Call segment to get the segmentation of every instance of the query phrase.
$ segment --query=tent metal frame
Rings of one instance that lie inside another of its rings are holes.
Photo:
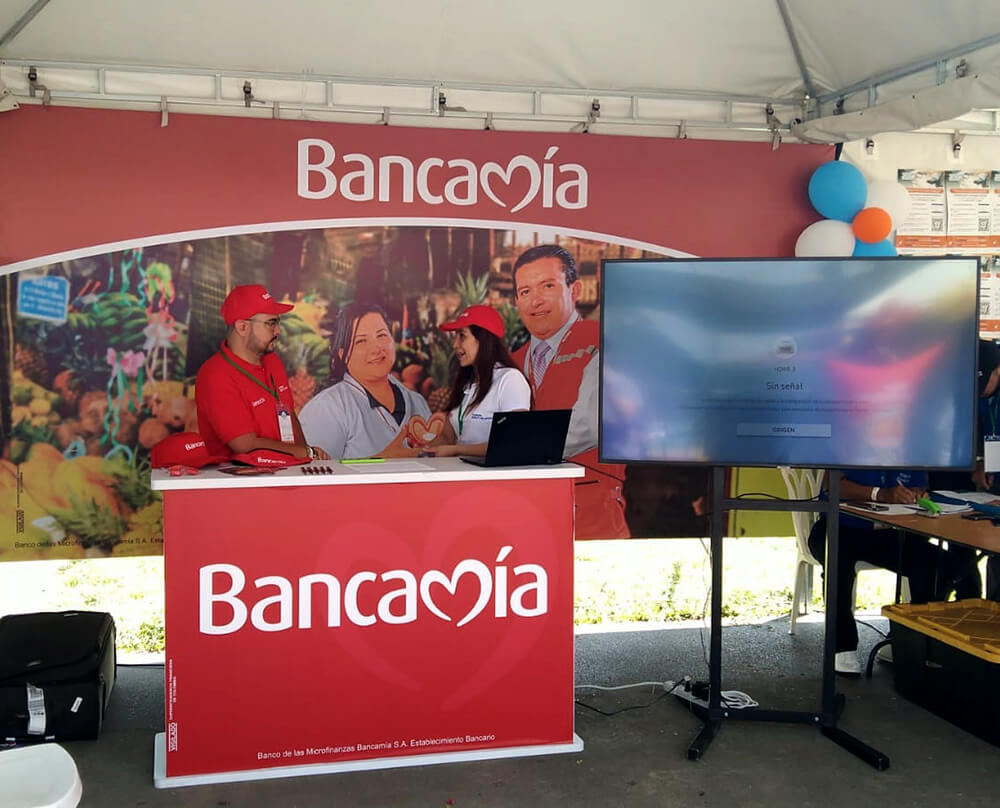
[[[636,90],[409,80],[221,69],[27,59],[0,59],[0,88],[19,101],[37,104],[36,89],[45,90],[40,103],[159,110],[166,126],[168,110],[262,117],[355,120],[386,124],[392,121],[446,124],[441,119],[472,128],[480,120],[484,129],[495,129],[498,123],[527,124],[558,129],[565,124],[580,132],[651,128],[659,134],[684,138],[693,130],[725,130],[770,138],[774,147],[790,134],[792,124],[842,112],[846,99],[863,94],[865,108],[878,104],[881,87],[934,68],[938,86],[950,79],[949,62],[1000,42],[1000,34],[988,36],[830,92],[819,92],[811,79],[786,0],[775,1],[802,80],[803,92],[794,96],[769,97],[677,90]],[[0,37],[0,54],[48,4],[49,0],[36,0]],[[180,94],[156,91],[171,79],[211,78],[202,92]],[[371,103],[337,103],[337,85],[371,87]],[[689,116],[652,114],[643,108],[655,107],[657,102],[701,104]],[[400,90],[423,91],[428,103],[394,104],[378,96]],[[486,103],[476,109],[446,103],[449,92],[479,94]],[[989,126],[965,125],[961,131],[990,134],[999,133],[996,117]],[[133,89],[146,83],[149,89],[107,90],[109,73]],[[307,89],[322,85],[323,102],[301,100]],[[254,91],[253,84],[266,83],[275,97],[267,100]],[[717,115],[704,115],[715,104]],[[51,74],[40,84],[39,72]],[[233,83],[242,87],[242,92],[231,91]]]
[[[37,59],[0,59],[0,80],[19,103],[41,103],[33,94],[28,75],[33,70],[48,91],[44,103],[101,107],[181,111],[260,117],[335,120],[401,124],[419,122],[489,128],[505,123],[513,130],[520,124],[536,124],[543,128],[606,131],[651,128],[664,136],[685,137],[692,130],[724,130],[766,137],[790,135],[791,124],[842,111],[844,99],[863,92],[867,108],[879,103],[879,87],[935,67],[938,85],[947,82],[949,61],[1000,41],[998,34],[817,98],[810,95],[773,97],[676,90],[634,90],[433,81],[108,63],[56,61]],[[643,110],[664,102],[698,104],[691,117],[680,115],[661,116]],[[341,85],[371,89],[371,103],[338,103],[336,98]],[[190,93],[160,92],[163,84],[185,79],[201,79],[202,91]],[[970,134],[1000,134],[995,117],[987,124],[964,122],[960,130]],[[448,96],[475,94],[485,103],[478,109],[448,104]],[[399,104],[380,96],[402,90],[427,101]],[[108,90],[109,75],[118,84],[150,89]],[[306,88],[323,97],[320,102],[301,101]],[[266,83],[274,98],[263,98],[258,85]],[[253,89],[251,102],[242,90],[248,81]],[[803,64],[803,82],[811,85]],[[595,103],[601,108],[598,116],[592,115]],[[491,95],[502,101],[492,107]],[[545,111],[555,105],[559,112]]]
[[[819,93],[810,76],[786,0],[774,0],[802,79],[803,93],[793,97],[764,97],[676,90],[646,91],[600,88],[575,88],[431,81],[406,81],[342,76],[183,68],[163,66],[18,59],[0,60],[0,67],[67,71],[96,75],[76,77],[84,84],[96,84],[96,91],[78,90],[47,81],[45,103],[104,106],[153,106],[166,113],[168,106],[200,108],[225,114],[257,115],[248,98],[225,98],[222,91],[223,79],[276,82],[298,86],[318,82],[325,84],[325,100],[322,104],[255,99],[258,109],[270,106],[272,117],[379,115],[377,123],[389,123],[389,118],[442,117],[483,119],[484,128],[492,129],[497,121],[519,122],[572,123],[585,133],[598,122],[590,111],[600,107],[600,99],[627,101],[628,113],[601,117],[602,124],[675,128],[677,137],[684,137],[690,128],[728,129],[777,135],[789,133],[790,123],[842,112],[847,98],[864,93],[866,108],[879,104],[879,88],[935,67],[938,86],[950,79],[948,62],[1000,43],[1000,34],[987,36],[830,92]],[[106,92],[104,79],[110,70],[117,74],[215,77],[215,93],[202,95],[174,96],[148,92]],[[333,91],[338,83],[357,85],[388,88],[423,88],[430,94],[427,108],[381,104],[335,104]],[[492,107],[475,110],[447,106],[445,89],[518,95],[530,98],[530,111],[504,112]],[[639,110],[644,101],[708,102],[721,105],[719,118],[703,120],[643,115]],[[36,0],[0,37],[0,53],[25,29],[48,4],[50,0]],[[546,96],[593,99],[580,115],[546,113],[541,110]],[[758,106],[762,116],[759,123],[734,116],[734,105]],[[792,120],[782,124],[775,110]],[[35,95],[32,81],[28,98]],[[17,86],[10,93],[20,96]]]
[[[368,116],[376,123],[411,121],[418,118],[481,121],[484,127],[502,122],[582,125],[612,125],[626,127],[661,127],[676,130],[668,134],[683,137],[686,130],[704,128],[735,130],[768,134],[775,128],[766,118],[769,107],[790,121],[779,126],[787,134],[791,118],[803,114],[800,97],[766,97],[676,90],[648,91],[410,80],[145,65],[55,61],[36,59],[0,59],[0,76],[20,102],[32,103],[26,76],[33,69],[48,89],[52,103],[92,106],[160,109],[165,102],[174,112],[188,107],[195,111],[255,117],[334,119]],[[108,91],[109,75],[118,83],[162,85],[162,79],[212,79],[201,93],[183,95],[145,91]],[[641,112],[645,102],[682,102],[718,105],[718,118],[659,117]],[[447,104],[447,98],[457,93],[504,96],[502,104],[475,109]],[[336,98],[339,85],[371,88],[371,103],[337,103]],[[413,91],[427,99],[425,103],[405,105],[387,103],[379,94],[395,90]],[[300,101],[305,88],[316,90],[322,88],[323,102]],[[263,99],[258,85],[266,82],[275,98]],[[572,112],[545,112],[554,100],[560,108],[572,107]],[[250,101],[243,88],[250,82]],[[601,112],[594,116],[595,103]],[[518,110],[502,111],[511,105]]]

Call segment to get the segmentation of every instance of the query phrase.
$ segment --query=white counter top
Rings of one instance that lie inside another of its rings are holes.
[[[233,475],[222,471],[233,464],[203,468],[195,475],[171,476],[165,469],[153,469],[151,476],[151,489],[161,491],[227,489],[270,487],[413,483],[531,479],[574,478],[585,476],[583,467],[570,463],[555,465],[483,468],[463,462],[456,457],[441,458],[387,459],[379,462],[343,463],[336,461],[318,461],[254,476]],[[310,467],[329,469],[329,473],[309,473],[303,470]]]

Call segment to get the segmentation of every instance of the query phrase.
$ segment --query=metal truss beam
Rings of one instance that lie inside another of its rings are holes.
[[[820,105],[837,101],[864,91],[868,95],[867,106],[872,106],[876,103],[878,88],[931,68],[937,68],[937,84],[944,83],[948,77],[945,65],[949,60],[955,59],[985,48],[1000,44],[1000,34],[996,34],[947,50],[926,58],[871,77],[835,91],[823,94],[817,100]]]
[[[48,4],[49,0],[36,0],[36,2],[5,32],[0,37],[0,50],[8,45],[37,15],[44,7]]]
[[[786,0],[775,0],[797,64],[803,83],[804,89],[809,98],[815,98],[815,90],[809,74],[787,6]]]
[[[17,86],[16,73],[34,67],[49,88],[52,103],[105,106],[192,108],[204,112],[216,110],[223,114],[260,116],[270,112],[276,117],[377,115],[382,123],[393,119],[425,117],[482,120],[486,128],[500,121],[586,124],[594,102],[601,103],[599,120],[589,122],[592,126],[659,127],[677,130],[669,136],[679,136],[688,129],[705,128],[765,133],[772,133],[765,111],[767,107],[783,109],[787,118],[801,110],[800,97],[775,97],[675,90],[646,90],[560,87],[370,78],[350,76],[222,70],[184,67],[20,59],[3,59],[0,63],[7,84],[20,101],[31,102]],[[680,116],[663,117],[641,113],[643,102],[675,102],[719,105],[718,119]],[[163,94],[153,86],[165,77],[212,79],[194,94]],[[372,103],[335,103],[337,86],[371,87]],[[378,98],[379,91],[423,90],[413,95],[428,101],[413,105],[387,104]],[[451,93],[481,93],[484,106],[476,109],[448,105],[447,97]],[[490,95],[519,98],[521,110],[513,111],[490,107]],[[759,122],[735,119],[734,105],[760,108]],[[107,89],[108,74],[129,78],[130,90],[112,92]],[[225,98],[223,84],[244,86],[249,81],[251,92]],[[265,83],[286,90],[274,99],[266,98],[257,85]],[[315,88],[322,101],[300,101],[304,87]],[[559,112],[543,112],[547,101],[561,99]],[[141,89],[144,78],[148,79],[150,90]],[[567,103],[574,109],[565,112]],[[81,85],[95,89],[80,90]]]

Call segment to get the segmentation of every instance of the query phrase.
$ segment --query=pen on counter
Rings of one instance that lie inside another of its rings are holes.
[[[351,464],[374,463],[380,463],[385,462],[385,458],[360,458],[358,459],[342,459],[338,462],[342,464]]]

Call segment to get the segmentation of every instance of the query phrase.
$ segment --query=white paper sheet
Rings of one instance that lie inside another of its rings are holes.
[[[988,492],[958,492],[946,490],[932,492],[942,496],[959,499],[978,504],[1000,504],[1000,496],[994,493]]]
[[[341,468],[360,473],[419,472],[434,470],[433,466],[418,461],[417,460],[387,460],[383,462],[365,463],[351,463],[341,464]]]
[[[860,503],[844,503],[849,507],[857,508],[862,513],[875,513],[881,516],[899,516],[925,512],[923,508],[918,505],[890,504],[878,503],[877,507],[873,508]],[[967,505],[957,504],[937,503],[942,514],[963,513],[972,509]]]

